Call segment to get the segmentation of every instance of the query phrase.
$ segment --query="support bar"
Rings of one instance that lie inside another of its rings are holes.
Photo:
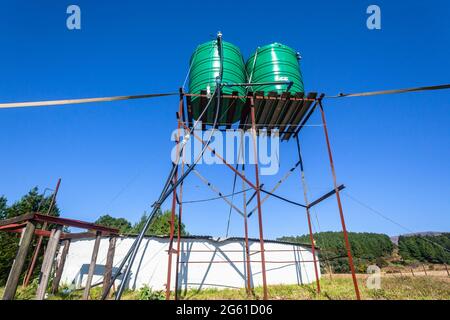
[[[333,189],[333,190],[322,196],[309,204],[307,207],[310,208],[316,205],[326,199],[330,197],[336,193],[336,189]],[[343,184],[342,184],[337,187],[338,192],[346,188],[345,187]]]

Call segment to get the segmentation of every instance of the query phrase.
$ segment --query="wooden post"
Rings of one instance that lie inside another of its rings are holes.
[[[413,269],[414,268],[410,268],[411,272],[413,277],[415,277],[415,275]]]
[[[423,269],[425,274],[425,276],[427,276],[427,272],[426,271],[425,266],[426,265],[422,264]]]
[[[108,250],[107,257],[104,274],[103,287],[103,295],[107,295],[107,290],[111,281],[112,273],[113,262],[115,250],[116,240],[116,236],[112,236],[109,240],[109,246]]]
[[[17,253],[8,277],[3,297],[3,300],[10,300],[14,299],[20,277],[30,245],[32,241],[35,229],[35,223],[28,221],[24,230],[21,239]]]
[[[88,300],[91,287],[92,280],[95,269],[97,258],[100,243],[101,239],[101,232],[97,231],[91,260],[89,268],[87,280],[84,291],[82,299],[84,300]]]
[[[444,264],[445,266],[446,271],[448,276],[450,277],[449,269],[448,268],[447,264]]]
[[[59,287],[60,282],[64,267],[69,248],[70,244],[70,239],[63,240],[64,244],[64,248],[61,254],[61,256],[59,264],[56,271],[55,277],[52,284],[52,292],[53,294],[57,292]]]
[[[56,252],[58,247],[59,241],[61,234],[61,226],[56,229],[52,229],[47,247],[45,251],[43,263],[41,268],[40,277],[38,288],[36,294],[36,300],[42,300],[44,299],[50,277],[51,272]]]

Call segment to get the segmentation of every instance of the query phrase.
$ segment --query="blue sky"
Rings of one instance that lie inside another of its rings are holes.
[[[0,101],[5,102],[90,97],[176,91],[186,76],[190,56],[198,44],[209,40],[221,29],[225,40],[238,45],[246,58],[259,46],[274,42],[284,43],[300,51],[306,90],[332,94],[448,83],[450,70],[450,4],[446,1],[286,1],[278,5],[262,1],[167,1],[163,2],[129,1],[122,3],[107,1],[16,1],[1,1],[0,16]],[[13,202],[33,187],[53,187],[58,177],[62,178],[59,205],[64,216],[91,221],[106,213],[136,221],[157,197],[170,166],[170,133],[174,128],[178,97],[49,108],[0,110],[0,192]],[[450,125],[450,91],[433,92],[324,101],[339,182],[346,184],[347,190],[342,197],[348,228],[353,231],[383,232],[392,235],[406,231],[375,215],[346,196],[346,192],[413,231],[450,231]],[[322,127],[307,127],[301,135],[307,176],[312,199],[332,189],[332,184]],[[271,198],[263,208],[264,231],[266,238],[305,233],[307,228],[304,210]],[[228,214],[227,205],[216,201],[206,204],[184,205],[184,220],[190,233],[224,236]],[[335,199],[329,199],[315,209],[320,225],[314,218],[316,230],[341,230]],[[223,166],[210,167],[202,166],[198,169],[226,193],[231,191],[233,174]],[[214,196],[194,175],[186,183],[184,199],[191,200]],[[302,202],[303,196],[297,171],[277,192],[281,195]],[[80,5],[82,13],[82,30],[70,31],[66,28],[66,7],[71,4]],[[366,28],[366,8],[371,4],[379,4],[382,14],[382,30],[371,31]],[[296,162],[295,143],[282,143],[280,176]],[[233,213],[230,234],[237,236],[243,235],[242,219]],[[257,237],[257,221],[254,215],[250,220],[250,234]],[[275,177],[263,177],[267,187],[275,183]],[[318,112],[311,119],[311,124],[321,123]]]

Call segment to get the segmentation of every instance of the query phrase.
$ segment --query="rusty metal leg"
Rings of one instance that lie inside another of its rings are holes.
[[[343,230],[344,239],[348,257],[348,259],[352,275],[352,278],[354,286],[356,297],[359,301],[361,299],[357,280],[352,256],[350,243],[348,237],[343,211],[339,190],[337,185],[337,181],[330,143],[328,133],[324,111],[321,100],[319,103],[321,114],[324,131],[327,147],[329,158],[330,165],[332,173],[334,186],[340,215],[340,218]]]
[[[171,275],[172,271],[172,263],[173,247],[174,229],[175,221],[176,199],[177,195],[176,193],[176,189],[173,190],[172,201],[171,213],[170,232],[169,240],[168,255],[168,268],[167,272],[166,293],[166,300],[170,300]],[[175,173],[174,180],[173,179],[174,184],[176,183],[177,179],[177,174],[178,168]]]
[[[179,274],[180,253],[181,245],[181,234],[182,212],[182,205],[183,187],[183,183],[180,184],[179,193],[179,201],[180,201],[179,205],[178,226],[177,235],[177,239],[176,260],[176,267],[175,286],[175,300],[178,300]],[[184,158],[182,158],[182,164],[181,175],[185,174],[184,173]]]
[[[304,171],[303,159],[302,158],[299,140],[298,136],[296,136],[297,147],[300,165],[301,174],[301,178],[305,203],[306,207],[306,212],[308,224],[309,232],[311,247],[313,258],[314,267],[316,282],[317,289],[317,293],[321,293],[319,274],[318,269],[318,265],[316,255],[315,244],[313,235],[312,226],[309,207],[309,203],[307,195],[307,188],[305,176]]]
[[[265,253],[264,247],[263,226],[262,217],[261,200],[260,191],[259,172],[259,168],[258,164],[259,160],[257,146],[257,135],[255,121],[255,112],[254,101],[251,97],[251,111],[252,131],[255,164],[256,194],[257,198],[258,212],[259,236],[260,243],[261,257],[262,278],[263,282],[263,299],[266,300],[268,299],[267,283],[266,276]]]
[[[251,283],[251,268],[250,251],[249,246],[248,231],[247,206],[246,201],[247,203],[245,188],[246,190],[246,185],[244,180],[242,180],[243,197],[244,227],[245,244],[246,266],[246,284],[247,294],[250,295],[253,293],[253,289]],[[242,174],[245,175],[245,164],[242,164]]]
[[[183,186],[183,181],[179,187],[179,208],[178,221],[177,238],[176,261],[176,268],[174,297],[175,301],[179,299],[178,293],[179,283],[179,267],[180,261],[181,239],[181,230],[183,207],[182,208]],[[183,98],[184,93],[182,88],[180,88],[180,97],[178,117],[178,130],[179,140],[181,137],[181,128],[183,128],[185,116],[184,115],[184,96]],[[185,172],[185,149],[183,149],[181,156],[181,176],[183,176]]]

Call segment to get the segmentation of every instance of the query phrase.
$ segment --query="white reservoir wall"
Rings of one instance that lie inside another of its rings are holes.
[[[231,238],[223,240],[215,240],[209,237],[183,237],[181,243],[179,289],[200,288],[244,288],[246,279],[245,247],[243,238]],[[315,281],[313,258],[310,247],[274,241],[265,240],[267,284],[307,284]],[[133,266],[128,288],[135,289],[147,285],[155,290],[165,290],[167,278],[169,238],[165,237],[148,237],[143,240]],[[94,239],[72,240],[70,245],[62,277],[61,284],[75,285],[77,288],[85,286],[94,243]],[[254,286],[262,286],[260,245],[258,240],[249,240],[251,265],[251,280]],[[93,281],[93,285],[103,281],[103,275],[109,243],[109,239],[102,238],[100,245]],[[114,267],[118,267],[135,239],[134,237],[117,238],[114,260]],[[172,256],[172,273],[171,290],[175,289],[176,254]],[[176,248],[176,240],[173,247]],[[117,271],[113,268],[113,274]]]

